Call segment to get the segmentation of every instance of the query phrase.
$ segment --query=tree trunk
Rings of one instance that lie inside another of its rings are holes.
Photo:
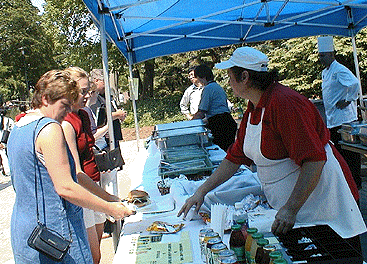
[[[144,67],[145,71],[144,72],[143,83],[142,98],[153,98],[154,94],[153,92],[154,84],[154,67],[155,61],[156,60],[152,59],[150,60],[149,60],[144,63]]]

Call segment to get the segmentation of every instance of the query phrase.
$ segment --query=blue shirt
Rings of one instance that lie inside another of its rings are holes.
[[[210,82],[205,86],[201,96],[201,100],[198,109],[206,113],[206,117],[209,118],[216,115],[228,112],[229,113],[230,111],[228,107],[226,94],[223,88],[218,84],[214,81]]]

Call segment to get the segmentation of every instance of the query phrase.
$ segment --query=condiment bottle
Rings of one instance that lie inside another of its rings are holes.
[[[245,247],[245,249],[248,253],[250,251],[252,242],[252,234],[256,233],[259,230],[256,228],[248,228],[247,231],[247,235]]]
[[[231,249],[235,252],[236,257],[239,264],[244,264],[246,263],[245,246],[246,241],[241,230],[241,226],[239,225],[232,225],[231,229],[231,233],[229,242],[230,248]]]
[[[287,262],[284,258],[280,257],[280,258],[274,260],[273,263],[276,264],[287,264]]]
[[[268,244],[269,244],[269,240],[262,238],[257,240],[257,248],[255,256],[255,262],[259,264],[260,264],[264,256],[264,251],[263,247]]]
[[[252,236],[253,241],[251,245],[250,254],[251,263],[255,263],[255,257],[258,246],[257,241],[265,236],[261,233],[254,233]]]
[[[211,255],[211,249],[213,245],[220,243],[222,243],[222,239],[219,237],[214,237],[216,238],[209,239],[206,244],[206,252],[205,250],[206,256],[206,262],[207,264],[211,264],[212,260],[211,262],[212,253]]]
[[[263,246],[263,250],[264,254],[262,259],[260,263],[261,264],[269,264],[270,262],[270,258],[269,254],[274,251],[276,250],[276,249],[275,245],[271,244],[270,244]]]
[[[205,262],[204,244],[204,237],[206,233],[213,232],[213,229],[209,228],[204,228],[199,231],[199,242],[201,253],[201,257],[203,262]]]
[[[223,243],[216,243],[218,244],[214,244],[211,248],[211,263],[209,264],[219,264],[219,253],[228,249],[226,245]]]
[[[241,230],[245,237],[246,240],[247,238],[247,233],[248,223],[246,218],[246,220],[244,219],[239,219],[236,221],[238,222],[236,223],[241,225]]]
[[[231,257],[227,257],[222,259],[221,260],[220,264],[239,264],[239,262],[237,260],[236,256],[229,256]]]
[[[209,240],[213,238],[219,237],[219,234],[216,232],[207,232],[209,233],[205,233],[203,241],[203,245],[202,260],[204,262],[206,262],[206,257],[207,251],[206,251],[208,239]]]
[[[280,251],[276,250],[277,251],[274,251],[269,254],[270,260],[269,264],[274,264],[274,261],[279,258],[282,258],[282,253]]]
[[[219,252],[219,255],[218,258],[220,264],[221,259],[230,257],[231,256],[235,256],[235,254],[233,250],[229,249]]]

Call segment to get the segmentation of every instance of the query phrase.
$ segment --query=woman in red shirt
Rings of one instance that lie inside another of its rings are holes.
[[[81,92],[77,101],[72,107],[72,111],[65,118],[62,124],[66,140],[74,158],[79,182],[86,188],[90,190],[95,194],[108,201],[120,201],[121,199],[114,195],[108,193],[97,184],[100,180],[100,173],[97,167],[92,147],[94,146],[95,140],[91,130],[90,120],[86,111],[82,109],[90,95],[89,96],[90,85],[87,72],[77,67],[72,67],[65,70],[70,73],[72,79],[76,81],[80,87]],[[84,216],[84,220],[87,230],[88,238],[92,253],[94,264],[99,263],[101,258],[100,245],[102,237],[106,218],[104,214],[99,212],[84,208],[83,207]],[[84,175],[88,175],[88,177],[84,177]]]
[[[227,150],[227,155],[218,168],[204,184],[200,186],[193,196],[189,198],[178,214],[186,214],[193,205],[199,210],[207,193],[230,178],[237,170],[241,164],[251,165],[256,164],[257,174],[269,204],[278,211],[272,226],[272,232],[276,234],[283,234],[292,229],[295,223],[302,225],[328,224],[340,235],[345,238],[356,237],[367,230],[360,212],[351,191],[358,197],[358,193],[349,170],[341,156],[329,142],[329,133],[317,109],[308,99],[276,81],[276,73],[267,71],[268,59],[266,55],[250,47],[242,47],[237,49],[229,60],[215,65],[220,69],[228,69],[229,81],[235,96],[249,100],[249,105],[245,113],[235,143]],[[346,178],[350,181],[348,186]]]

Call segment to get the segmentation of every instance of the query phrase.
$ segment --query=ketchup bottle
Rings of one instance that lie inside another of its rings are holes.
[[[235,224],[237,225],[232,225],[231,230],[230,240],[229,241],[230,249],[234,251],[237,258],[238,263],[241,264],[246,264],[245,244],[246,242],[245,238],[241,230],[241,225]]]

